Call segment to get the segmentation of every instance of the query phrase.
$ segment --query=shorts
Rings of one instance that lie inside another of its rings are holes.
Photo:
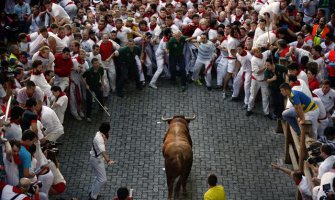
[[[236,60],[234,59],[228,59],[228,63],[227,72],[230,73],[234,73],[236,71],[236,67],[235,66]]]

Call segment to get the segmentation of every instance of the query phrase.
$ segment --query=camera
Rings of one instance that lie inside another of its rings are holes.
[[[320,156],[312,156],[314,157],[310,157],[307,159],[308,163],[312,165],[313,163],[313,165],[323,161],[325,160]]]
[[[29,197],[30,196],[33,196],[36,192],[37,189],[42,187],[42,182],[38,181],[35,182],[31,184],[29,189],[27,193]]]
[[[62,145],[62,143],[49,141],[47,140],[41,147],[43,152],[46,151],[49,153],[53,153],[57,155],[58,155],[59,151],[58,146],[61,145]]]

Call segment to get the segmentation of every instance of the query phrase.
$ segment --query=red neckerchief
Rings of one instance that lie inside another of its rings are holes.
[[[27,35],[26,38],[27,42],[31,42],[31,38],[30,35]]]
[[[19,155],[14,155],[12,156],[13,158],[14,163],[18,165],[22,164],[22,162]]]
[[[206,14],[206,10],[202,11],[199,11],[199,15],[203,15]]]
[[[12,192],[16,193],[17,194],[23,194],[23,193],[17,186],[13,186]]]
[[[164,21],[165,21],[166,17],[164,18],[159,15],[159,18]]]
[[[243,14],[239,16],[235,15],[235,21],[239,21],[243,15]]]
[[[127,0],[121,0],[122,5],[127,5]]]
[[[157,24],[152,25],[150,22],[150,30],[152,31],[156,28]]]
[[[191,0],[192,4],[193,3],[199,2],[196,0]]]
[[[242,56],[246,56],[247,55],[247,51],[243,50],[241,54],[239,55]]]
[[[84,64],[85,62],[86,61],[82,59],[78,56],[77,58],[76,56],[76,60],[77,60],[79,64]]]
[[[295,86],[300,86],[301,85],[299,81],[297,81],[292,83],[291,84],[291,88]]]
[[[177,19],[182,20],[182,16],[180,19],[177,15],[176,18]]]
[[[147,32],[149,31],[149,29],[146,25],[145,29],[140,29],[140,31]]]
[[[260,59],[263,59],[263,54],[259,54],[262,56],[253,55],[256,57]]]
[[[39,75],[41,74],[37,74],[34,70],[31,70],[31,74],[34,75]]]
[[[301,48],[302,47],[304,43],[300,44],[298,42],[296,47],[299,48]]]
[[[221,21],[219,17],[217,20],[221,23],[225,22],[226,20],[227,19],[222,20]]]
[[[163,38],[163,42],[168,42],[170,38],[171,37],[165,36]]]
[[[65,38],[65,35],[61,37],[62,36],[56,35],[61,39]]]
[[[15,124],[20,125],[19,121],[18,120],[14,120],[10,119],[10,123],[14,123]]]
[[[98,28],[99,32],[101,32],[107,27],[105,26],[102,28]]]
[[[71,32],[70,34],[66,34],[66,36],[70,37],[72,34]]]
[[[65,92],[61,92],[57,98],[56,99],[56,103],[58,99],[63,96],[66,96],[66,93]]]
[[[77,52],[73,52],[72,55],[73,56],[77,55],[79,53]]]
[[[117,31],[116,29],[117,32],[122,32],[122,29],[121,31],[122,27],[121,28],[117,28],[116,26]]]
[[[313,55],[313,59],[316,60],[322,56]]]
[[[299,185],[300,184],[302,180],[296,180],[295,183],[297,185]]]

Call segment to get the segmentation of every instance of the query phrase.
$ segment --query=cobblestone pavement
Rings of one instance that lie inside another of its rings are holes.
[[[107,168],[108,184],[103,188],[101,200],[112,200],[118,187],[123,186],[134,189],[134,199],[143,200],[158,200],[167,199],[167,188],[164,169],[164,163],[161,151],[162,140],[167,129],[167,124],[159,123],[161,115],[165,112],[168,117],[174,114],[191,115],[193,109],[198,115],[197,119],[190,123],[190,130],[193,141],[194,162],[188,182],[188,195],[179,199],[188,200],[194,200],[203,199],[203,194],[207,189],[206,178],[209,173],[216,173],[219,177],[219,182],[224,185],[228,200],[287,200],[294,199],[295,189],[294,183],[284,174],[270,168],[270,162],[278,162],[283,159],[284,135],[274,133],[275,122],[265,118],[260,110],[261,106],[258,102],[256,113],[250,117],[246,117],[241,102],[232,102],[222,99],[222,93],[217,91],[209,91],[190,84],[188,90],[184,93],[178,88],[171,86],[167,81],[159,82],[159,87],[157,91],[147,87],[141,91],[135,90],[132,82],[129,86],[125,98],[120,98],[113,95],[108,102],[111,114],[111,119],[95,106],[92,124],[85,121],[76,121],[68,114],[65,119],[65,134],[60,141],[64,143],[60,154],[61,170],[67,181],[68,187],[66,194],[51,199],[77,197],[81,200],[87,199],[88,192],[93,179],[93,175],[89,163],[89,153],[94,135],[102,121],[110,121],[112,126],[108,150],[111,158],[117,161],[115,165]]]

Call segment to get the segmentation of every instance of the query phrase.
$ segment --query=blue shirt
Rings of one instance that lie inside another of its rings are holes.
[[[290,102],[295,106],[296,105],[301,105],[304,112],[306,113],[310,111],[315,110],[317,107],[317,105],[312,101],[310,97],[309,97],[305,94],[303,92],[292,90],[291,95],[289,97]]]
[[[23,1],[23,5],[21,6],[18,4],[17,3],[14,7],[14,13],[18,15],[19,19],[19,21],[25,21],[24,17],[22,16],[25,14],[27,14],[29,16],[31,13],[30,7],[29,4],[28,4],[24,2]]]
[[[19,155],[21,162],[22,163],[18,165],[19,171],[19,176],[20,178],[24,177],[23,170],[23,169],[28,168],[28,170],[31,166],[31,163],[32,157],[29,151],[22,145],[21,146],[20,150]]]

